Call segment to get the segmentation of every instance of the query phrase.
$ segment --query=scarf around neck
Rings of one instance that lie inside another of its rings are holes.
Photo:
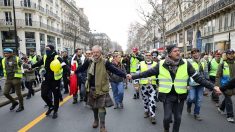
[[[175,74],[176,74],[177,68],[178,70],[179,63],[181,59],[180,59],[177,61],[172,60],[168,55],[165,59],[165,62],[169,68],[169,70]]]

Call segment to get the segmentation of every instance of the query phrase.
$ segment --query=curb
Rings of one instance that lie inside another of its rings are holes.
[[[7,99],[1,102],[0,103],[0,108],[10,103],[11,103],[10,100]],[[42,89],[40,87],[36,87],[35,89],[34,87],[35,93],[40,91]],[[22,94],[23,97],[27,96],[27,92],[23,93]],[[18,97],[16,96],[14,96],[12,97],[16,100],[18,100]],[[4,95],[3,94],[3,96],[4,96]]]

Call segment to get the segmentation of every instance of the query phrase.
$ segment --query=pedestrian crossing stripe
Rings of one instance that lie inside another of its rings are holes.
[[[26,132],[30,130],[31,128],[37,124],[46,117],[45,113],[47,112],[45,112],[43,113],[32,121],[19,130],[17,131],[20,132]],[[68,96],[64,98],[62,102],[60,102],[59,106],[61,106],[65,103],[74,96]]]

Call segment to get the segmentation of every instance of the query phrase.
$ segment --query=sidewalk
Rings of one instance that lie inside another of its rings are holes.
[[[2,89],[0,91],[0,107],[2,107],[10,103],[10,102],[3,94],[3,92],[5,80],[1,78],[0,80],[0,84]],[[23,97],[27,96],[28,91],[26,87],[24,91],[22,91],[22,93]],[[33,88],[35,91],[35,93],[39,91],[40,91],[41,88],[39,84],[38,86]],[[15,93],[14,94],[10,94],[12,95],[14,99],[18,99]]]

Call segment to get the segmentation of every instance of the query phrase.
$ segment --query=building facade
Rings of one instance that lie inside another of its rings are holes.
[[[112,51],[112,46],[110,37],[105,33],[92,33],[90,37],[91,37],[90,40],[90,45],[91,47],[89,48],[92,48],[92,46],[97,45],[101,46],[104,54],[106,54]]]
[[[166,35],[167,40],[167,44],[178,44],[179,47],[183,47],[182,37],[186,41],[184,42],[187,46],[188,50],[194,47],[199,48],[203,52],[208,52],[216,50],[225,50],[229,48],[235,49],[235,0],[197,0],[184,2],[181,6],[183,19],[183,23],[180,22],[179,15],[180,15],[179,8],[176,8],[177,4],[173,3],[176,2],[173,0],[171,6],[170,4],[168,8],[175,9],[175,13],[169,12],[167,20],[167,24],[166,26],[167,30]],[[185,36],[183,36],[183,31],[185,31]]]
[[[45,50],[45,45],[50,44],[55,46],[57,51],[67,50],[71,55],[74,48],[79,47],[84,49],[88,49],[89,31],[89,23],[87,18],[82,9],[77,7],[75,2],[72,0],[14,0],[16,19],[16,25],[19,47],[18,53],[28,54],[30,49],[34,49],[38,55],[44,54]],[[16,50],[16,45],[14,37],[14,28],[13,5],[12,0],[0,0],[0,50],[0,55],[2,55],[3,48],[10,47]]]

